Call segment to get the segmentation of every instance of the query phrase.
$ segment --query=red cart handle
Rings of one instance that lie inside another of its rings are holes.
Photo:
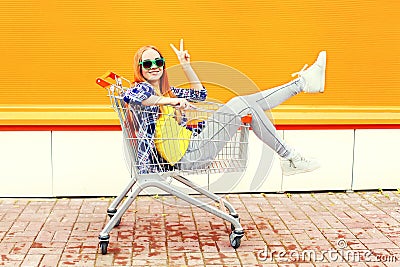
[[[102,76],[97,78],[96,81],[97,84],[104,88],[106,88],[112,84],[112,83],[106,80],[106,79],[110,78],[115,81],[116,81],[117,78],[120,78],[120,76],[112,72],[107,72]]]

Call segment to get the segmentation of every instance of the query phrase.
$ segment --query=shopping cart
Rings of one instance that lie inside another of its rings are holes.
[[[110,220],[99,235],[99,244],[102,254],[106,254],[112,229],[120,224],[121,218],[142,190],[152,187],[174,196],[184,201],[231,223],[231,231],[229,238],[231,246],[236,249],[240,246],[244,231],[239,221],[239,217],[233,206],[225,199],[195,184],[186,177],[190,175],[235,172],[242,172],[246,169],[249,129],[251,115],[237,118],[232,114],[218,112],[222,105],[211,102],[195,103],[196,109],[185,111],[178,119],[177,114],[167,114],[174,117],[175,121],[180,120],[181,125],[190,130],[194,136],[200,136],[203,131],[212,130],[211,127],[220,127],[218,122],[207,125],[205,121],[213,117],[231,116],[230,121],[237,124],[237,132],[231,136],[227,135],[217,140],[213,139],[206,140],[207,144],[219,152],[212,156],[212,160],[199,157],[199,160],[191,161],[183,161],[183,159],[173,162],[166,160],[160,156],[156,148],[151,151],[151,163],[146,165],[144,170],[138,159],[138,151],[144,142],[151,143],[161,143],[165,146],[175,143],[170,140],[157,140],[156,135],[150,140],[146,140],[147,136],[140,127],[140,121],[151,112],[160,112],[161,108],[157,107],[153,109],[139,105],[128,105],[123,99],[125,91],[132,86],[130,81],[110,71],[96,80],[97,84],[108,90],[108,95],[113,108],[117,112],[122,129],[126,157],[132,178],[124,190],[113,201],[107,211]],[[192,194],[186,193],[179,187],[171,183],[171,180],[194,190],[197,195],[204,196],[211,200],[214,205],[208,204]],[[188,140],[179,140],[186,143]],[[176,149],[174,146],[169,149]]]

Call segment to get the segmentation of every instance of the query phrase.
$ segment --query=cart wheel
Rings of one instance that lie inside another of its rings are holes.
[[[234,214],[233,216],[231,213],[231,216],[235,218],[235,220],[236,218],[239,223],[240,223],[240,219],[238,214]],[[231,223],[231,231],[233,232],[235,229],[234,225]]]
[[[109,242],[107,241],[100,241],[99,245],[101,250],[102,255],[103,255],[107,254],[107,250]]]
[[[242,239],[243,235],[238,235],[233,232],[232,232],[229,237],[231,246],[235,249],[237,249],[241,244],[241,237]]]

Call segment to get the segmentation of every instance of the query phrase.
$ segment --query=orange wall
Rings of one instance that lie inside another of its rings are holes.
[[[1,78],[0,105],[86,105],[91,104],[100,105],[108,103],[105,92],[95,84],[95,78],[110,69],[130,79],[133,53],[142,45],[154,44],[162,50],[169,66],[179,63],[168,43],[179,44],[179,39],[184,38],[186,47],[190,53],[193,61],[209,61],[227,64],[252,79],[259,88],[268,88],[291,80],[290,74],[301,69],[305,63],[312,63],[320,50],[328,50],[328,63],[326,93],[322,95],[299,95],[286,103],[293,105],[315,104],[324,105],[399,106],[400,101],[400,29],[398,25],[400,14],[400,2],[396,0],[362,0],[356,1],[340,0],[326,1],[314,0],[290,1],[274,0],[242,1],[238,0],[160,1],[62,0],[0,0],[0,49],[1,57],[0,72]],[[210,96],[225,101],[231,95],[223,93],[223,89],[210,85]],[[250,89],[243,88],[238,94],[248,93]]]

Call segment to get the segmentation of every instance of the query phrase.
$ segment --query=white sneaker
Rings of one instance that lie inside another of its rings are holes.
[[[281,166],[283,175],[287,176],[296,174],[301,173],[310,172],[320,167],[320,164],[314,159],[307,159],[303,157],[299,154],[297,153],[293,158],[289,159],[281,159]]]
[[[320,93],[324,92],[325,81],[326,61],[326,51],[321,51],[315,63],[307,69],[307,63],[303,68],[303,69],[298,72],[292,74],[293,77],[297,75],[303,78],[305,82],[305,86],[303,91],[307,93],[316,93],[320,92]]]

